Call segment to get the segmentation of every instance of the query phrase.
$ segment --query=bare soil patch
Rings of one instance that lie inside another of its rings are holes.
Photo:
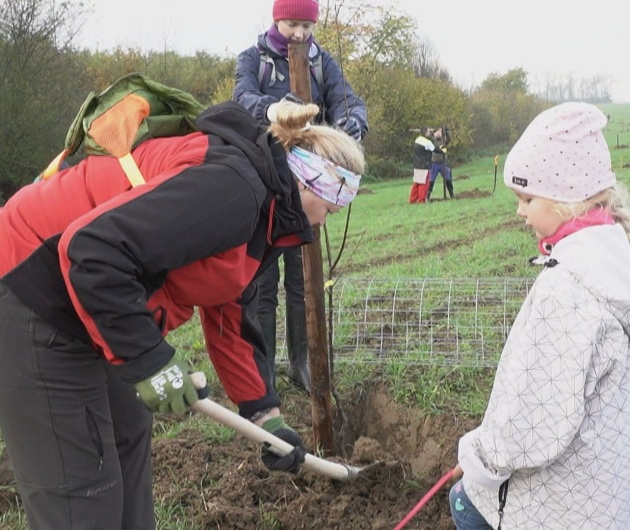
[[[453,415],[427,416],[424,411],[405,407],[393,402],[384,388],[362,388],[335,405],[336,454],[329,459],[363,468],[353,480],[338,481],[303,470],[297,475],[268,471],[260,461],[258,446],[237,434],[230,442],[219,444],[206,439],[196,430],[185,430],[174,439],[158,439],[153,444],[154,490],[156,501],[179,507],[177,517],[186,524],[184,528],[236,530],[338,530],[391,530],[408,514],[439,479],[456,464],[456,448],[459,437],[474,426],[473,420],[457,418]],[[310,452],[314,455],[310,399],[285,383],[282,390],[283,410],[288,422],[300,432]],[[449,530],[454,529],[448,506],[449,482],[406,524],[405,529]],[[0,513],[20,505],[19,497],[14,487],[0,485]],[[224,396],[214,396],[216,401],[227,406]]]
[[[462,421],[452,416],[428,417],[419,410],[410,409],[394,404],[383,388],[359,393],[348,400],[346,411],[348,421],[337,453],[347,458],[335,457],[330,460],[345,462],[364,469],[351,481],[337,481],[304,470],[297,475],[267,471],[260,461],[258,447],[239,436],[225,445],[211,445],[196,432],[185,432],[175,440],[160,440],[154,444],[155,494],[170,503],[178,503],[184,508],[187,520],[196,521],[195,528],[248,530],[271,529],[350,529],[391,530],[412,510],[424,495],[456,462],[457,441],[462,434],[474,426],[470,420]],[[413,529],[450,530],[454,528],[448,506],[448,488],[447,484],[404,528]],[[302,434],[309,450],[313,454],[310,400],[291,389],[284,396],[284,412],[288,422]]]

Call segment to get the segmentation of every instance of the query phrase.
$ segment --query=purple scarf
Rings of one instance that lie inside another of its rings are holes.
[[[267,32],[267,40],[274,50],[278,52],[282,57],[288,57],[288,44],[291,41],[281,34],[278,29],[276,24],[274,22]],[[307,44],[312,44],[313,40],[313,35],[311,35],[306,41]]]

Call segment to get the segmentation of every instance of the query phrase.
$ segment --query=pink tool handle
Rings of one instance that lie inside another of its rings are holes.
[[[426,493],[418,503],[405,517],[393,530],[401,530],[427,503],[438,490],[442,488],[442,486],[452,478],[454,473],[455,469],[452,469],[445,474],[445,475],[441,477],[439,481]]]

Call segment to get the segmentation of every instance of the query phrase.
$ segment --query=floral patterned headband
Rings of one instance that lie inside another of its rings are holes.
[[[361,176],[335,164],[329,160],[304,149],[293,146],[287,155],[287,161],[292,172],[296,178],[320,198],[339,206],[346,206],[354,199],[357,193]]]

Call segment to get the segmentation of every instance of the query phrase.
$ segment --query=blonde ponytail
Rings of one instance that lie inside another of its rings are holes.
[[[337,128],[325,125],[309,125],[311,121],[319,112],[319,107],[313,103],[301,104],[283,100],[278,103],[276,121],[269,126],[269,130],[272,134],[286,150],[296,146],[312,152],[356,174],[363,174],[365,169],[365,161],[363,149],[358,142]]]

